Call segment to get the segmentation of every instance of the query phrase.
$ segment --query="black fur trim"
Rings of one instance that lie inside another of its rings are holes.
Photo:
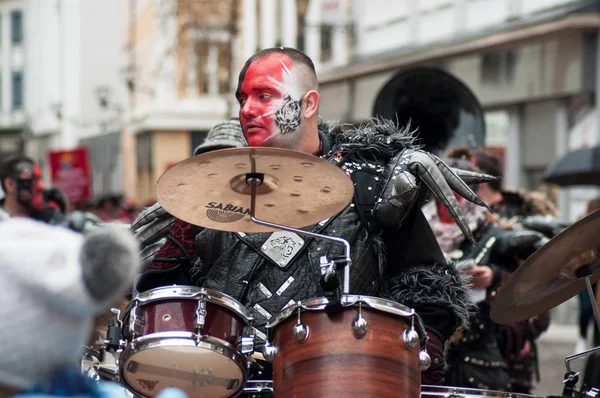
[[[384,165],[402,149],[418,149],[416,130],[411,131],[410,124],[403,127],[398,126],[394,121],[374,117],[370,122],[357,127],[344,130],[343,126],[336,122],[319,119],[319,130],[327,135],[331,142],[332,152],[340,152],[345,161],[370,163]]]
[[[440,263],[433,265],[419,265],[408,267],[401,272],[389,278],[385,278],[382,282],[382,296],[389,299],[410,307],[416,308],[424,306],[433,306],[447,309],[455,318],[457,323],[456,327],[468,328],[470,314],[477,309],[469,297],[469,288],[464,275],[460,273],[454,264],[446,263]]]

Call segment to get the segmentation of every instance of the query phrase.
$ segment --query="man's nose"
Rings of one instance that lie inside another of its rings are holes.
[[[251,106],[251,101],[247,100],[241,108],[240,112],[240,116],[245,119],[254,117],[256,116],[256,112],[255,107]]]

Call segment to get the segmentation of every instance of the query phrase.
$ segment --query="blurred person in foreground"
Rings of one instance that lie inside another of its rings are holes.
[[[400,127],[388,120],[377,120],[350,131],[344,131],[338,123],[326,122],[318,117],[319,99],[318,84],[313,63],[305,54],[295,49],[279,47],[262,50],[248,59],[240,73],[236,95],[240,105],[240,123],[249,145],[291,149],[326,159],[344,170],[356,184],[354,203],[338,214],[306,230],[347,239],[354,250],[350,286],[351,293],[383,297],[414,308],[423,320],[429,337],[427,349],[432,360],[430,369],[421,373],[424,385],[443,382],[443,344],[457,327],[467,321],[469,304],[463,279],[453,265],[447,263],[420,209],[426,193],[431,192],[446,204],[466,235],[472,237],[452,190],[474,202],[484,205],[462,179],[434,156],[417,148],[413,134],[408,126]],[[172,284],[193,285],[213,289],[229,295],[251,310],[255,327],[264,334],[268,319],[282,310],[289,302],[324,296],[319,280],[322,271],[310,260],[326,253],[335,253],[337,248],[322,240],[310,240],[284,268],[261,252],[261,246],[274,238],[269,234],[239,234],[201,228],[177,219],[170,230],[168,239],[142,274],[137,284],[139,292]],[[265,291],[276,291],[288,280],[296,281],[277,294],[266,295]],[[469,179],[472,184],[488,177],[472,174]],[[257,336],[255,348],[259,351],[265,342]],[[298,239],[288,234],[294,242]]]
[[[560,219],[555,205],[539,192],[530,192],[523,190],[510,190],[503,187],[500,179],[492,182],[480,184],[478,190],[478,194],[494,211],[494,218],[496,223],[509,230],[531,230],[536,231],[544,235],[546,239],[550,239],[567,227],[570,223]],[[535,381],[539,381],[539,366],[536,341],[543,332],[549,327],[550,319],[549,313],[545,312],[529,320],[508,325],[500,325],[499,342],[504,352],[510,378],[510,391],[529,394],[534,387]],[[503,170],[500,159],[491,152],[480,149],[474,153],[474,161],[476,165],[482,172],[502,178]],[[506,270],[511,274],[528,255],[520,255],[515,258],[516,262],[509,262]]]
[[[44,209],[44,200],[43,193],[44,185],[42,179],[42,172],[38,164],[28,157],[17,154],[5,156],[0,163],[0,183],[5,195],[0,201],[0,220],[5,220],[12,217],[22,217],[35,218],[40,216]]]
[[[445,385],[492,390],[511,391],[507,364],[498,341],[501,330],[500,326],[491,320],[490,313],[491,305],[500,286],[508,277],[509,269],[517,267],[513,264],[515,256],[526,256],[536,250],[544,240],[543,235],[533,231],[507,231],[496,224],[491,214],[467,201],[457,198],[478,243],[467,241],[446,210],[438,201],[433,201],[424,206],[424,212],[441,247],[449,261],[456,261],[461,271],[469,281],[471,287],[470,294],[477,307],[470,317],[468,326],[455,332],[446,348]],[[472,154],[468,148],[458,147],[448,152],[444,161],[452,167],[473,172],[480,172],[472,163]]]
[[[0,324],[0,397],[37,398],[63,397],[98,398],[128,397],[127,392],[119,385],[107,382],[96,382],[82,374],[76,365],[80,358],[94,315],[108,308],[130,284],[139,264],[137,242],[127,230],[116,227],[100,227],[87,236],[27,218],[15,217],[0,223],[0,288],[1,292],[0,313],[7,321]],[[179,391],[165,389],[161,398],[182,398],[186,396]]]

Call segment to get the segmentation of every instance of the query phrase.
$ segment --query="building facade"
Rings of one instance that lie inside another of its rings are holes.
[[[343,19],[337,27],[345,34],[349,60],[345,65],[328,65],[320,59],[321,111],[323,116],[357,124],[375,116],[390,116],[402,114],[407,101],[423,95],[424,91],[430,90],[429,101],[441,96],[445,89],[437,89],[423,78],[411,87],[415,70],[432,70],[452,76],[474,96],[482,109],[486,133],[484,144],[501,153],[505,163],[505,185],[512,188],[545,189],[557,200],[562,216],[573,220],[581,216],[586,202],[599,194],[597,189],[555,189],[541,185],[541,176],[549,165],[568,150],[598,142],[599,130],[591,128],[591,120],[597,125],[596,97],[600,91],[598,58],[600,53],[598,34],[600,26],[600,9],[597,1],[539,0],[443,0],[396,2],[356,0],[346,6],[351,19],[350,28],[341,29],[349,24]],[[475,113],[466,111],[468,105],[460,111],[452,122],[465,129],[477,119]],[[588,132],[584,141],[575,132],[583,129]],[[330,28],[327,23],[321,21],[322,31]],[[449,103],[463,101],[453,97]]]
[[[23,0],[25,34],[24,49],[26,136],[26,152],[40,163],[47,174],[48,150],[71,149],[81,145],[88,147],[92,174],[92,190],[95,196],[122,190],[120,134],[122,114],[127,96],[121,69],[125,66],[122,36],[126,21],[125,11],[120,0],[109,0],[82,2],[75,0],[53,0],[47,1]]]
[[[26,40],[24,25],[24,0],[0,1],[0,154],[18,151],[22,151],[24,147],[23,133],[26,127],[26,114],[24,110],[25,88],[25,48],[24,44]]]

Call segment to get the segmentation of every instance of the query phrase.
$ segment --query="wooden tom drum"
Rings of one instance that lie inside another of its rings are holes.
[[[273,387],[275,396],[288,397],[419,397],[421,378],[420,353],[423,364],[428,356],[424,350],[427,337],[421,320],[414,310],[394,302],[380,298],[345,294],[342,298],[342,309],[332,313],[326,310],[327,298],[318,298],[302,301],[285,308],[267,328],[269,337],[264,356],[273,362]]]

